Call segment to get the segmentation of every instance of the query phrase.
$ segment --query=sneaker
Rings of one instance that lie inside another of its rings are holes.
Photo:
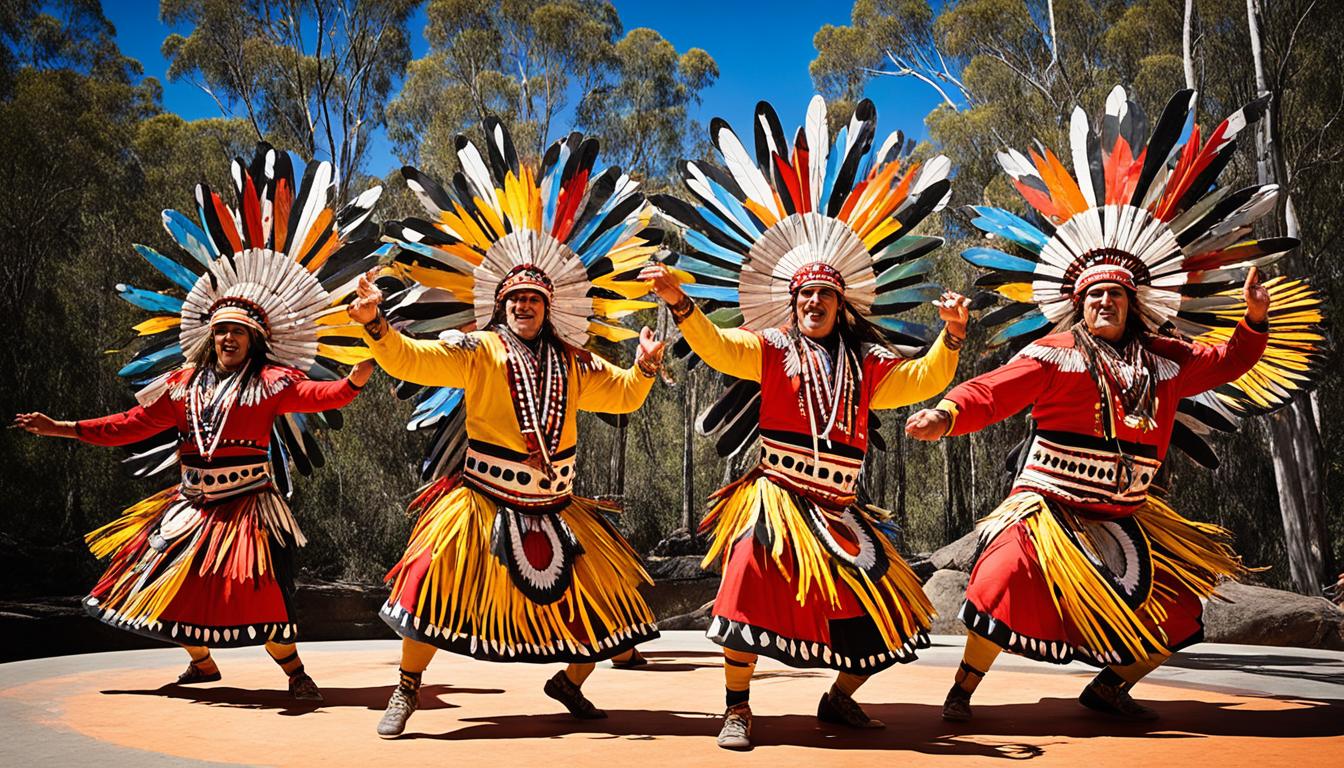
[[[310,701],[319,702],[323,701],[323,697],[314,680],[305,672],[301,671],[289,678],[289,693],[295,699],[301,701]]]
[[[387,738],[393,738],[402,734],[409,718],[418,708],[418,693],[399,685],[394,690],[390,698],[386,709],[377,726],[377,732],[380,737]]]
[[[189,664],[188,668],[184,672],[180,674],[176,682],[177,685],[185,685],[218,681],[222,679],[222,675],[217,667],[211,672],[205,672],[194,662]]]
[[[1124,719],[1136,721],[1152,721],[1158,719],[1159,715],[1155,710],[1140,704],[1130,696],[1125,686],[1110,685],[1095,680],[1087,686],[1079,697],[1079,703],[1090,709]]]
[[[604,719],[608,716],[604,711],[595,707],[582,693],[579,687],[572,682],[562,670],[545,683],[543,690],[546,695],[564,705],[571,715],[577,719],[586,720]]]
[[[842,725],[857,729],[881,729],[886,727],[884,722],[869,717],[852,697],[841,691],[833,688],[821,696],[817,711],[817,718],[823,722]]]
[[[722,727],[717,739],[717,745],[721,748],[738,751],[751,750],[750,734],[752,719],[752,713],[748,703],[741,703],[727,709],[725,713]]]
[[[965,691],[958,685],[954,684],[946,696],[942,712],[942,719],[951,722],[966,722],[972,718],[971,693]]]

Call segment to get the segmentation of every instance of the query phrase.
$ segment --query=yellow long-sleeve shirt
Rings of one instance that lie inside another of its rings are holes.
[[[509,386],[506,345],[494,331],[478,331],[450,340],[414,340],[390,328],[380,340],[365,337],[376,361],[392,377],[423,385],[457,387],[465,390],[466,429],[468,438],[522,453],[528,450],[513,407],[516,395]],[[571,355],[568,361],[568,395],[559,448],[564,450],[574,445],[577,438],[575,412],[579,410],[609,413],[631,413],[642,405],[652,387],[653,379],[642,375],[636,368],[620,369],[594,355],[587,361],[580,361]]]

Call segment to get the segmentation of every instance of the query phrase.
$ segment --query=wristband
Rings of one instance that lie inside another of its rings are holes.
[[[679,325],[693,313],[695,306],[689,295],[683,294],[683,298],[675,304],[669,306],[669,309],[675,322]]]

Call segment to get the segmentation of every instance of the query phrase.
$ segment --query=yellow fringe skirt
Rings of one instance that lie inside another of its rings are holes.
[[[595,661],[615,656],[658,635],[654,617],[637,588],[652,583],[635,552],[604,516],[617,508],[577,496],[557,511],[530,515],[500,505],[492,498],[452,477],[435,481],[411,507],[421,513],[402,558],[386,576],[392,592],[379,614],[398,634],[448,651],[490,661],[543,663]]]

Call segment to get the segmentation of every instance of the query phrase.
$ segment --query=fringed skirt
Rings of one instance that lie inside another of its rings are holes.
[[[83,602],[89,614],[112,626],[171,643],[223,647],[255,645],[272,640],[291,644],[298,636],[292,613],[294,551],[305,542],[284,499],[272,491],[255,492],[201,507],[180,496],[176,485],[130,507],[121,517],[85,536],[95,557],[112,559],[106,571]]]
[[[875,515],[858,504],[838,511],[820,506],[754,472],[715,493],[713,506],[701,525],[702,532],[711,532],[711,547],[702,567],[721,561],[723,573],[707,636],[719,645],[738,651],[765,655],[794,667],[819,667],[866,675],[916,658],[915,649],[929,646],[927,631],[934,611],[918,580],[887,537],[875,531]]]
[[[379,614],[398,634],[448,651],[488,661],[541,663],[558,662],[591,662],[615,656],[658,635],[653,614],[638,591],[640,584],[652,583],[634,551],[605,516],[618,509],[591,499],[573,497],[560,509],[544,513],[521,512],[503,505],[453,476],[433,482],[410,507],[421,513],[404,554],[387,576],[392,593]]]
[[[1202,598],[1212,597],[1219,582],[1247,572],[1227,543],[1228,532],[1218,526],[1184,519],[1158,499],[1151,497],[1129,517],[1099,518],[1029,491],[1011,495],[981,525],[979,550],[960,617],[971,631],[986,637],[1010,652],[1058,664],[1076,659],[1095,665],[1124,665],[1171,653],[1203,639]]]

